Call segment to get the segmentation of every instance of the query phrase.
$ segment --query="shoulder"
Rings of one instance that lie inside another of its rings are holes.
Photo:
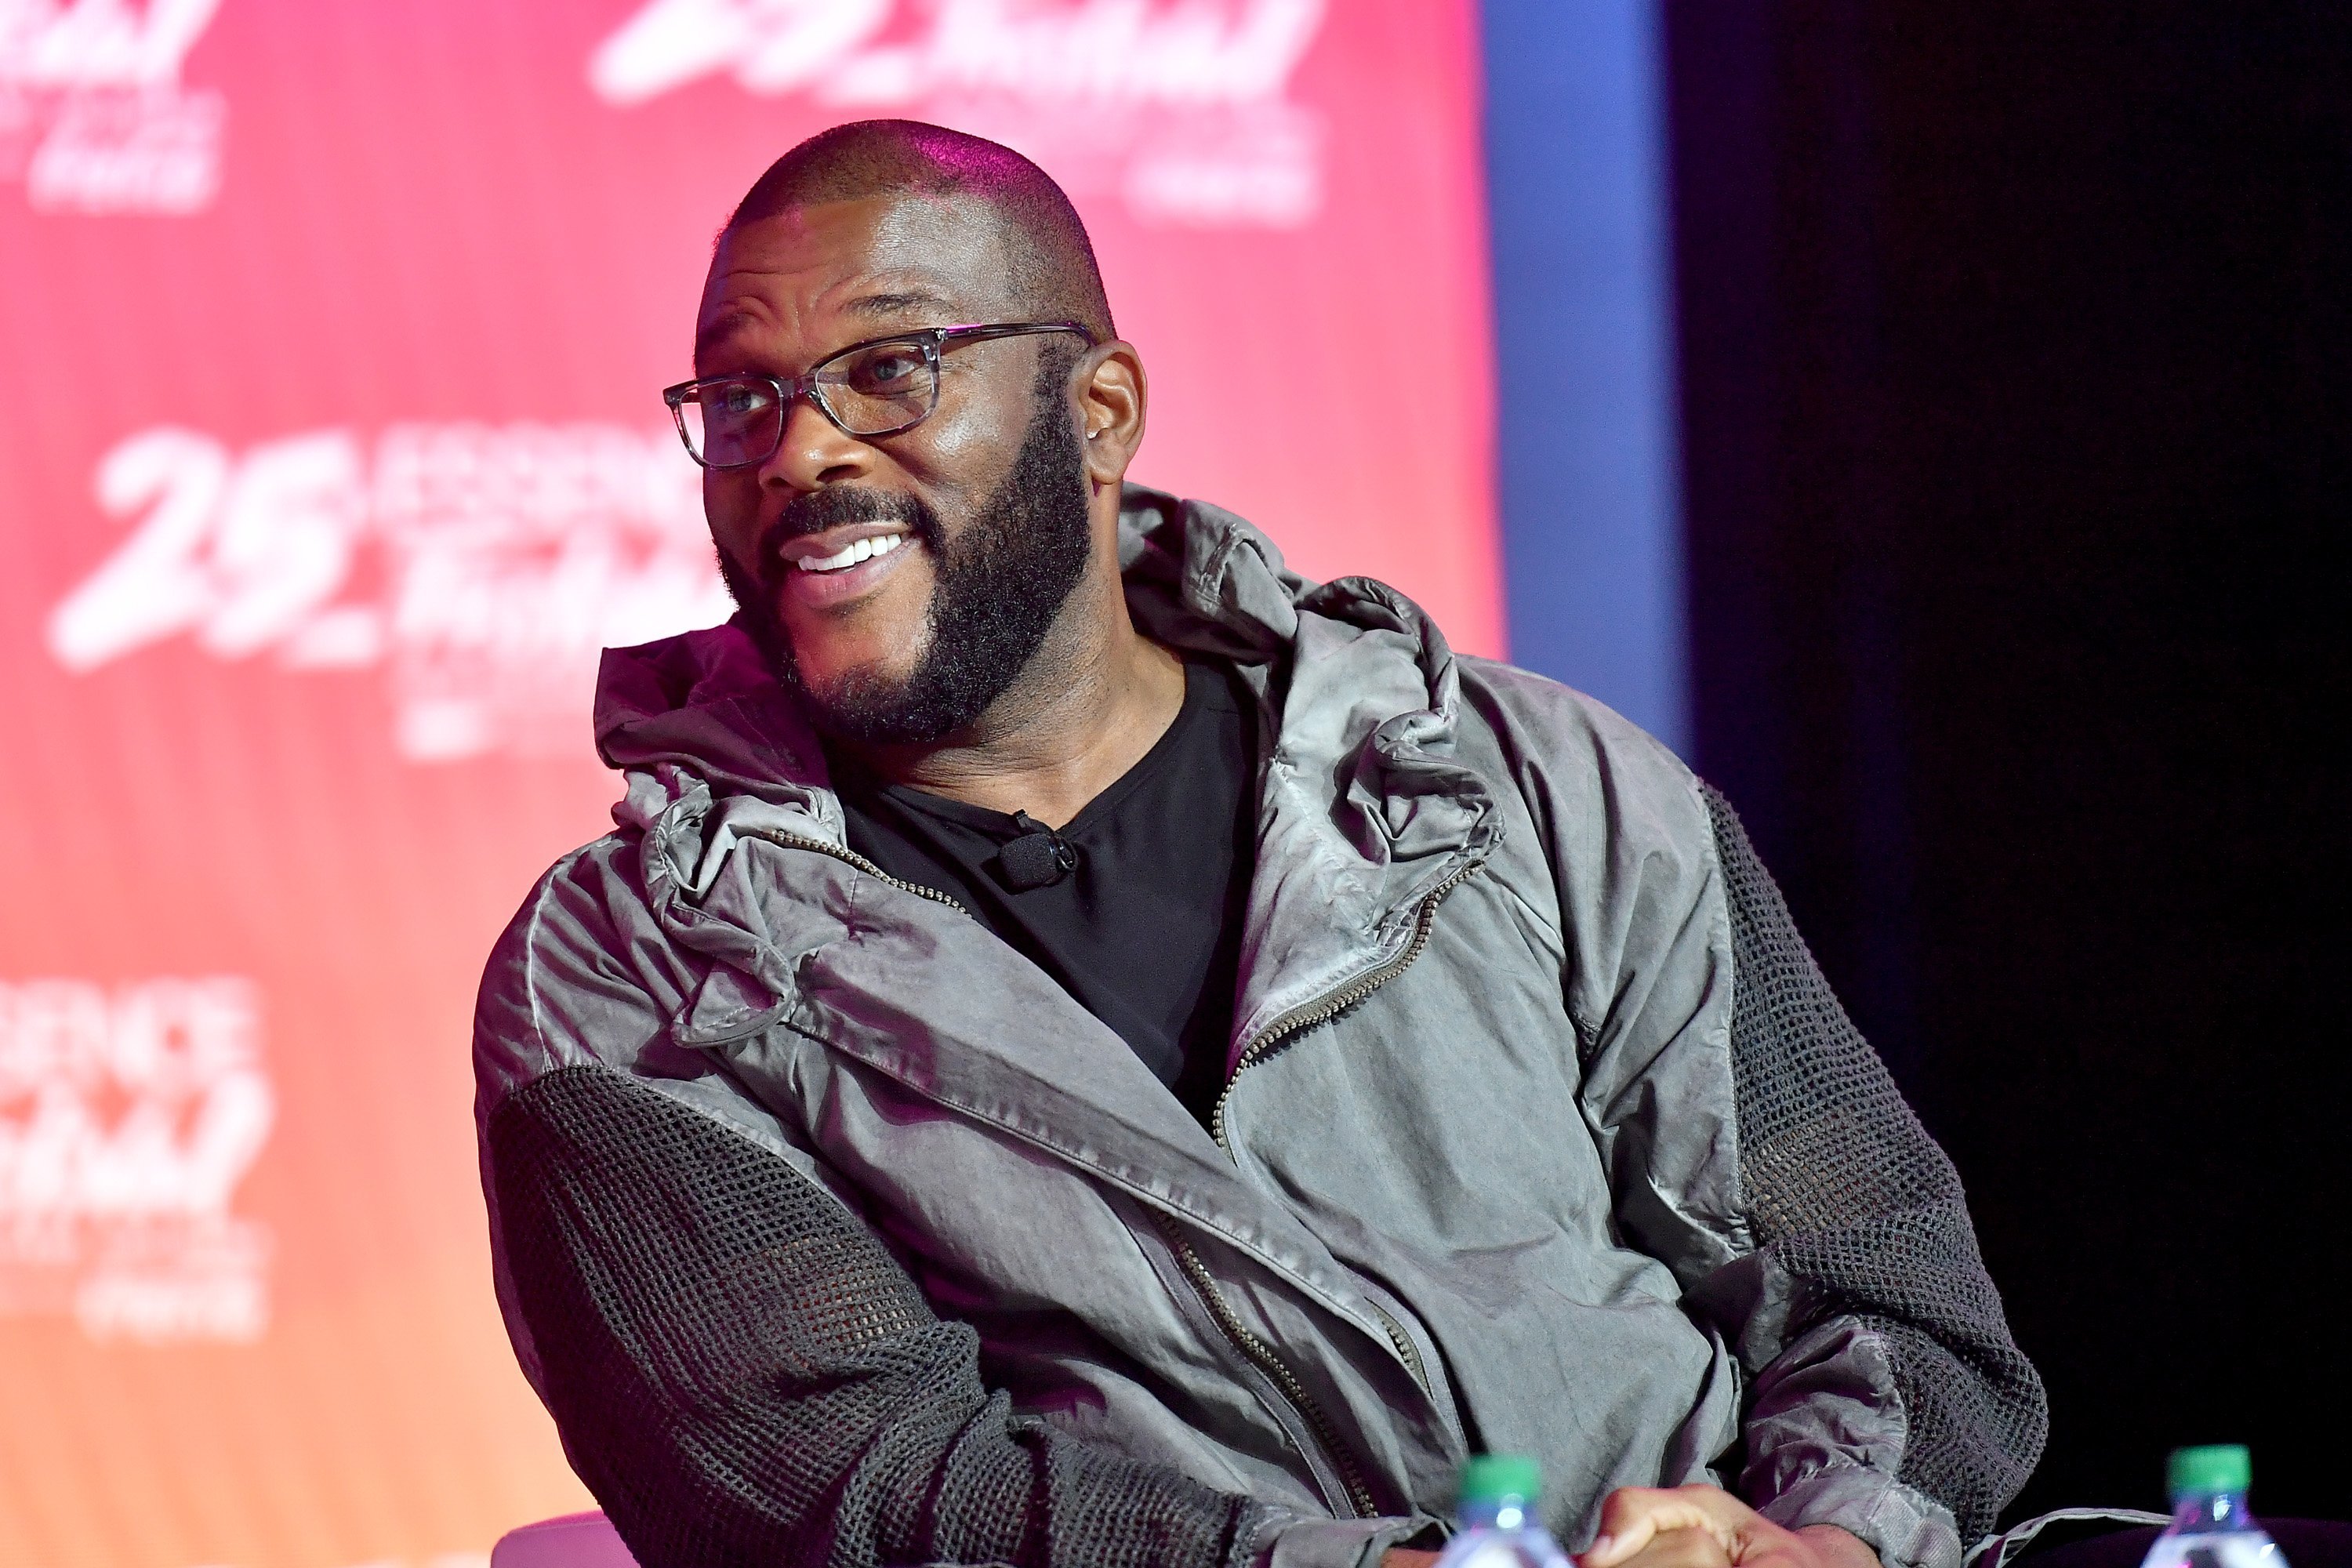
[[[663,934],[647,904],[639,870],[640,835],[618,831],[560,858],[535,883],[494,945],[485,966],[475,1013],[474,1051],[478,1108],[485,1114],[506,1092],[562,1068],[597,1064],[625,1068],[667,1036],[669,1022],[688,997],[697,974]]]
[[[1664,855],[1705,867],[1714,858],[1712,826],[1699,779],[1665,744],[1599,700],[1549,678],[1487,658],[1461,655],[1462,742],[1475,765],[1508,778],[1552,837],[1572,847]]]
[[[1567,1002],[1571,1016],[1591,1038],[1606,1041],[1641,1018],[1705,1019],[1707,1031],[1722,1023],[1729,936],[1720,858],[1702,783],[1668,747],[1602,703],[1549,679],[1487,659],[1464,659],[1462,737],[1468,761],[1487,776],[1524,835],[1505,834],[1502,847],[1513,873],[1551,897],[1568,958]]]

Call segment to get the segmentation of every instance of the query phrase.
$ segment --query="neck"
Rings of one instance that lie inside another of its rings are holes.
[[[1076,592],[1021,677],[968,730],[940,742],[918,745],[856,745],[851,749],[864,764],[884,779],[1005,814],[1020,811],[1059,828],[1144,756],[1173,721],[1182,703],[1185,673],[1178,657],[1136,632],[1114,578],[1107,604],[1097,583]]]

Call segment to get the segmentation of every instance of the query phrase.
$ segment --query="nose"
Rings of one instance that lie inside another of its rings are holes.
[[[758,470],[761,485],[804,492],[863,478],[870,471],[876,456],[873,447],[844,432],[805,395],[795,398],[785,411],[783,430],[777,449]]]

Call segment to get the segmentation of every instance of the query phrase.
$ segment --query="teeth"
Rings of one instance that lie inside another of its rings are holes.
[[[798,563],[799,570],[810,572],[825,573],[842,570],[875,557],[890,552],[904,542],[905,535],[894,533],[856,541],[836,553],[827,556],[803,559]]]

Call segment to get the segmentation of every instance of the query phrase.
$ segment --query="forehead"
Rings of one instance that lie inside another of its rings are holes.
[[[1013,302],[1007,240],[994,209],[974,197],[895,195],[820,203],[790,208],[729,231],[714,255],[697,322],[697,354],[739,342],[775,348],[814,349],[906,327],[1002,319]]]

